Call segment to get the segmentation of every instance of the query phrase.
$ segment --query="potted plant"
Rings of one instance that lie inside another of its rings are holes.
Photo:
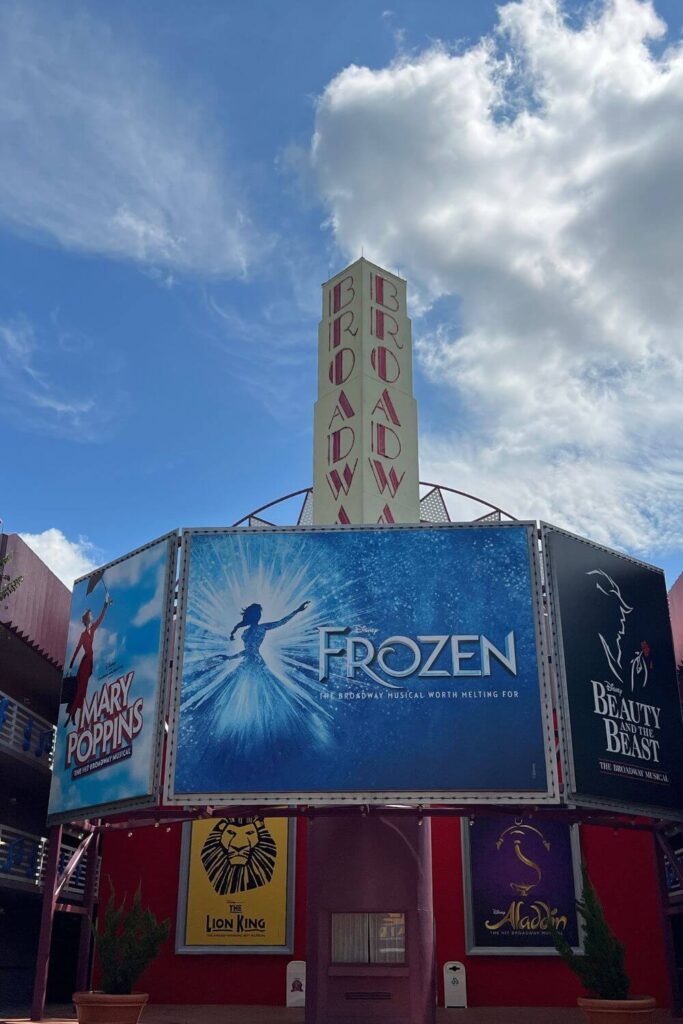
[[[577,899],[576,905],[584,925],[584,955],[577,955],[557,928],[550,926],[549,930],[559,954],[577,976],[589,994],[589,998],[578,998],[578,1004],[591,1024],[646,1024],[654,1020],[655,1000],[650,997],[629,995],[630,981],[625,969],[625,947],[616,937],[606,921],[601,903],[587,873],[586,866],[582,864],[583,890],[581,899]]]
[[[149,998],[147,994],[132,994],[132,988],[138,978],[157,955],[162,944],[169,935],[170,919],[159,922],[150,910],[142,908],[140,886],[136,891],[130,909],[126,910],[126,897],[116,906],[115,894],[110,881],[110,896],[105,910],[102,929],[99,933],[92,928],[101,968],[101,991],[77,992],[72,996],[80,1024],[137,1024]]]

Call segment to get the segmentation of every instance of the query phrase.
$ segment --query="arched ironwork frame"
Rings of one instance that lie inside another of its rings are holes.
[[[483,521],[517,521],[515,516],[485,499],[452,487],[420,480],[420,488],[424,490],[420,498],[420,517],[422,522]],[[282,507],[298,498],[302,499],[296,517],[296,525],[312,525],[312,487],[306,487],[276,498],[251,511],[231,525],[235,526],[282,525],[274,522],[269,518],[263,518],[263,514],[272,510],[287,511]],[[463,500],[477,504],[486,510],[480,516],[453,516],[453,497],[462,505]]]

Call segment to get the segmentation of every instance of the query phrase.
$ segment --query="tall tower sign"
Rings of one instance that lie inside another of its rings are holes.
[[[316,524],[419,523],[419,496],[416,404],[412,388],[412,345],[411,324],[406,311],[406,281],[361,258],[323,285],[323,313],[319,328],[318,369],[318,399],[315,406],[313,520]]]
[[[435,1015],[431,846],[431,823],[414,816],[389,823],[380,817],[360,819],[351,827],[345,818],[321,817],[309,833],[306,1023],[316,1024],[369,1019],[366,988],[380,986],[400,1019],[422,1024],[433,1024]],[[416,403],[412,391],[412,327],[406,311],[406,281],[361,258],[324,284],[318,353],[318,398],[315,406],[313,524],[418,523],[420,518]],[[390,905],[400,891],[402,930],[409,936],[403,977],[394,976],[383,964],[344,965],[344,977],[332,974],[330,921],[354,916],[377,920],[376,909]],[[358,1002],[348,1003],[350,988]]]

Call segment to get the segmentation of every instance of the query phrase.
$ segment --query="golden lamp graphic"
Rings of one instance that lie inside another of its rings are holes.
[[[524,871],[523,880],[510,882],[510,887],[524,898],[540,883],[542,876],[541,868],[537,863],[525,854],[522,848],[522,843],[529,840],[534,835],[540,839],[546,851],[550,851],[551,844],[536,827],[523,823],[522,819],[515,819],[515,823],[504,830],[496,842],[497,849],[502,850],[506,840],[512,842],[516,858],[526,868],[533,872],[536,877],[532,880],[528,880],[528,871]]]

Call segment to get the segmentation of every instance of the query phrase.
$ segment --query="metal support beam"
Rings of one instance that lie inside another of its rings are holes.
[[[57,897],[56,887],[62,835],[62,825],[51,827],[49,838],[38,947],[31,1016],[31,1021],[42,1021],[44,1013],[53,921]]]
[[[55,897],[59,897],[63,888],[67,884],[89,846],[95,833],[91,830],[81,841],[74,851],[63,871],[59,876],[55,889]]]
[[[303,817],[317,819],[342,815],[352,817],[364,813],[395,817],[410,817],[418,811],[416,806],[354,805],[274,807],[253,805],[207,806],[147,809],[131,813],[123,819],[115,817],[104,819],[97,829],[104,833],[152,826],[161,827],[208,817],[234,817],[254,815],[273,817]],[[658,826],[654,819],[630,816],[621,813],[593,808],[527,805],[478,805],[473,804],[421,808],[423,817],[471,817],[482,813],[488,816],[518,814],[538,820],[552,820],[621,829],[652,832]]]
[[[679,861],[673,848],[670,843],[668,838],[662,830],[657,830],[656,835],[658,844],[661,850],[668,860],[670,865],[682,887],[683,887],[683,864]]]
[[[671,920],[668,913],[669,905],[669,897],[666,879],[665,854],[678,875],[681,867],[676,867],[676,860],[666,839],[659,830],[655,834],[654,854],[655,852],[660,902],[660,917],[668,975],[671,988],[672,1002],[672,1017],[677,1018],[683,1017],[681,994]]]
[[[79,945],[76,978],[76,991],[86,991],[90,989],[91,948],[93,919],[93,913],[95,904],[99,848],[100,839],[99,834],[94,833],[89,849],[86,871],[83,909],[84,913],[80,926]]]

